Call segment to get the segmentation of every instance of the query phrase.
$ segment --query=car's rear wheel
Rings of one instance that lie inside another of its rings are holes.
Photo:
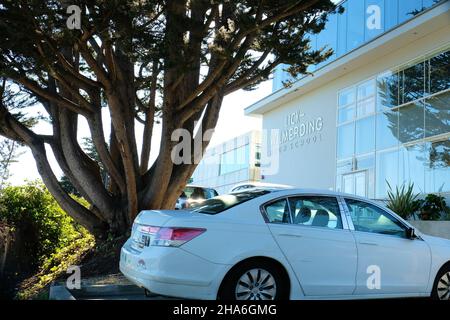
[[[432,298],[438,300],[450,300],[450,265],[448,265],[439,272],[436,278],[434,285],[432,294]]]
[[[260,261],[250,261],[240,264],[231,271],[224,280],[219,297],[220,299],[229,300],[279,300],[288,298],[288,287],[286,277],[280,267],[274,263],[262,260]]]

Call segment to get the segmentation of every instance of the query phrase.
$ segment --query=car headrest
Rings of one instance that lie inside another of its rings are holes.
[[[317,211],[313,220],[312,223],[313,226],[317,226],[324,227],[328,226],[329,220],[329,215],[327,211],[322,209],[317,210]]]
[[[295,217],[295,223],[298,224],[302,224],[310,220],[311,216],[311,210],[307,207],[302,207]]]

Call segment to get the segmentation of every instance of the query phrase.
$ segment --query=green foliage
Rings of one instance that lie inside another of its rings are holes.
[[[29,262],[31,268],[36,274],[22,283],[16,296],[17,299],[28,299],[32,298],[45,299],[46,295],[44,288],[59,277],[64,274],[69,266],[77,264],[88,251],[94,247],[95,243],[94,237],[84,228],[78,224],[60,208],[49,192],[41,182],[35,181],[22,186],[9,186],[0,191],[0,219],[15,229],[16,233],[24,242],[24,251],[20,253],[19,262],[24,264]],[[71,196],[82,205],[87,206],[85,199]]]
[[[81,195],[68,178],[67,176],[63,175],[60,180],[59,182],[61,186],[64,190],[66,193],[80,197],[81,197]]]
[[[0,194],[0,220],[4,221],[18,231],[19,236],[23,238],[24,242],[24,253],[29,260],[32,267],[37,267],[59,250],[72,244],[75,240],[86,236],[87,231],[78,224],[60,208],[49,192],[41,182],[30,182],[26,185],[22,186],[9,186],[2,190]]]
[[[424,200],[421,200],[421,203],[419,217],[423,220],[439,220],[442,218],[449,217],[450,213],[450,209],[447,205],[444,197],[434,194],[428,194]]]
[[[420,202],[421,201],[417,200],[418,194],[413,193],[414,185],[415,184],[411,183],[406,186],[404,183],[400,188],[397,185],[394,192],[389,183],[387,182],[389,188],[388,193],[388,200],[387,207],[396,213],[403,218],[407,219],[413,215],[420,207]]]
[[[56,250],[48,259],[44,261],[38,273],[20,286],[16,298],[21,300],[32,299],[42,300],[47,298],[47,293],[44,289],[53,281],[60,277],[65,273],[69,266],[73,265],[77,265],[84,255],[95,246],[95,240],[87,231],[82,230],[79,237],[73,241],[67,246]]]

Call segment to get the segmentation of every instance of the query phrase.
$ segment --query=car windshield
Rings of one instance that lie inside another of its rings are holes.
[[[191,207],[191,211],[205,214],[209,214],[213,215],[224,211],[230,208],[271,192],[266,190],[251,190],[253,191],[248,191],[237,193],[218,196],[211,199],[209,199]]]

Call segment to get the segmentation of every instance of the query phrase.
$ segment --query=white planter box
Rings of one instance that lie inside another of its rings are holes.
[[[450,221],[430,221],[412,220],[407,221],[423,233],[428,235],[435,236],[443,238],[450,239]]]

